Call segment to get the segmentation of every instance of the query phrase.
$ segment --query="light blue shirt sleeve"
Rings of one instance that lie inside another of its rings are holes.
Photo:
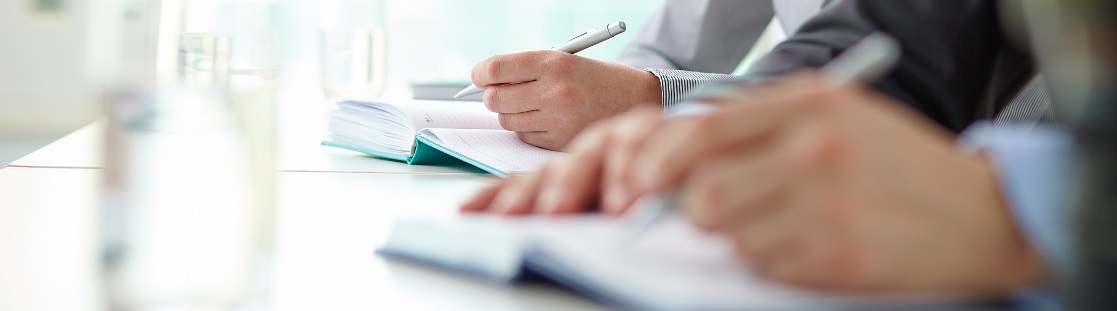
[[[996,166],[1003,191],[1019,229],[1039,252],[1055,277],[1064,277],[1073,271],[1074,259],[1072,212],[1072,203],[1076,170],[1073,134],[1066,129],[1050,126],[993,127],[991,123],[978,123],[963,133],[962,142],[964,147],[982,151],[990,157]]]

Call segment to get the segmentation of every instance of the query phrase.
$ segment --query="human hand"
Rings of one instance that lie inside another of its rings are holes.
[[[598,202],[603,182],[617,178],[620,170],[647,137],[648,133],[662,122],[662,111],[658,108],[645,108],[641,107],[612,119],[595,124],[578,136],[571,144],[572,152],[552,161],[533,174],[514,176],[482,190],[461,207],[462,212],[479,212],[486,211],[508,215],[532,213],[557,214],[568,214],[590,209]]]
[[[662,108],[659,81],[653,74],[617,63],[589,59],[558,51],[534,51],[490,57],[476,65],[472,72],[472,81],[475,85],[486,87],[484,102],[488,109],[499,114],[499,122],[504,129],[516,132],[521,141],[540,147],[553,150],[562,150],[580,132],[596,121],[611,117],[639,106]]]
[[[895,102],[858,87],[836,87],[820,76],[801,77],[742,90],[734,100],[720,102],[722,110],[703,116],[665,121],[653,133],[618,179],[620,186],[603,186],[608,189],[630,189],[619,194],[626,203],[640,195],[679,187],[681,206],[692,221],[700,227],[725,234],[733,240],[740,256],[762,273],[785,282],[834,289],[903,291],[944,291],[980,294],[1005,293],[1031,285],[1043,278],[1043,264],[1018,231],[1004,202],[994,169],[983,156],[956,150],[951,135]]]

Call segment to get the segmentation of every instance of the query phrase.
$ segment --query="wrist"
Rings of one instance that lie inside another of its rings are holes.
[[[649,71],[640,70],[641,75],[639,80],[638,96],[637,107],[645,106],[646,107],[655,107],[663,109],[662,89],[659,77]]]
[[[990,269],[987,279],[996,282],[991,286],[1010,292],[1032,287],[1042,283],[1046,277],[1046,266],[1038,251],[1029,241],[1014,220],[1013,214],[1000,183],[999,174],[991,158],[984,154],[977,155],[982,171],[983,179],[988,186],[990,198],[987,202],[995,202],[998,216],[1007,222],[1008,238],[1006,244],[994,265],[997,269]]]

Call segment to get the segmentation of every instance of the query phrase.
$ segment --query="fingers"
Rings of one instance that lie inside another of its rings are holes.
[[[669,185],[677,183],[683,174],[709,155],[729,147],[741,147],[756,143],[802,116],[809,115],[814,102],[821,101],[831,89],[819,87],[769,87],[759,90],[751,91],[740,97],[741,101],[709,114],[701,116],[672,120],[670,125],[657,132],[657,138],[645,145],[641,152],[644,156],[637,159],[637,166],[645,168],[657,168],[637,171],[634,179],[643,191],[661,191]]]
[[[542,81],[533,81],[529,82],[497,85],[489,86],[485,91],[483,101],[487,109],[497,113],[520,113],[542,109],[544,101],[539,98],[549,98],[549,89],[548,84],[542,82]]]
[[[784,151],[774,147],[760,150],[741,149],[712,156],[687,176],[680,197],[681,203],[693,222],[700,227],[710,230],[729,231],[764,220],[763,216],[771,210],[785,208],[783,198],[784,192],[798,174],[798,169],[788,165]]]
[[[502,113],[498,114],[498,122],[503,129],[516,132],[543,132],[548,129],[546,115],[541,111],[527,111],[529,112],[513,113]]]
[[[754,261],[761,266],[768,266],[779,263],[789,255],[790,250],[796,249],[797,237],[813,232],[811,227],[803,225],[809,221],[809,208],[802,206],[788,204],[787,191],[781,191],[770,199],[773,207],[762,209],[752,219],[748,219],[731,227],[727,227],[724,231],[734,239],[739,249],[739,253]]]
[[[635,193],[631,182],[622,178],[628,174],[624,172],[635,169],[631,160],[637,156],[640,149],[646,140],[650,139],[651,133],[662,121],[663,117],[661,109],[648,109],[639,109],[625,115],[611,134],[608,144],[610,151],[604,155],[605,159],[605,167],[603,189],[603,209],[612,214],[619,214],[632,204],[641,193]]]
[[[538,201],[540,206],[538,210],[552,214],[560,214],[576,212],[584,209],[597,198],[600,183],[605,154],[610,150],[609,145],[610,136],[622,118],[601,122],[590,127],[570,143],[569,151],[571,152],[566,158],[549,165],[551,174],[547,176]]]
[[[508,179],[502,189],[497,193],[490,206],[489,210],[496,213],[506,215],[518,215],[531,213],[534,209],[536,197],[542,176],[547,173],[547,169],[545,169],[535,174],[515,176]]]
[[[854,277],[858,272],[851,261],[853,257],[847,256],[834,256],[829,254],[843,251],[838,249],[847,245],[836,244],[834,239],[828,237],[823,234],[803,234],[793,238],[794,243],[788,243],[778,250],[778,255],[773,255],[765,264],[761,265],[761,273],[775,281],[808,287],[824,289],[849,289],[868,288],[867,284],[856,282]]]
[[[595,199],[599,186],[603,160],[604,146],[573,154],[568,157],[554,163],[552,173],[545,176],[539,197],[537,211],[548,214],[567,214],[582,211]]]
[[[471,73],[471,80],[474,85],[485,87],[502,84],[523,82],[537,80],[542,74],[539,69],[538,62],[534,61],[538,54],[531,52],[492,56],[475,65]]]
[[[483,212],[488,210],[497,194],[502,188],[506,180],[501,182],[484,188],[463,204],[459,209],[462,212],[470,213]]]
[[[568,144],[567,137],[558,132],[542,131],[536,131],[534,132],[516,132],[517,138],[526,143],[538,147],[550,150],[561,150]]]
[[[583,210],[596,199],[600,178],[603,155],[607,150],[607,139],[613,128],[612,122],[604,122],[589,129],[572,144],[572,153],[553,161],[535,174],[516,176],[484,189],[461,207],[462,212],[474,212],[489,211],[505,214],[521,214],[531,212],[558,214],[571,213]],[[547,134],[544,132],[517,133],[523,139],[533,139],[535,134]]]
[[[563,67],[564,62],[570,62],[573,55],[556,51],[531,51],[490,57],[474,66],[471,77],[473,84],[484,87],[493,85],[531,81],[538,79],[548,72],[547,68]]]

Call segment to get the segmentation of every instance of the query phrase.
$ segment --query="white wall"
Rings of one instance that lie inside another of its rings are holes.
[[[37,0],[0,0],[0,136],[35,136],[72,130],[96,118],[100,109],[90,92],[93,88],[88,84],[89,68],[86,52],[89,42],[87,32],[89,16],[87,9],[88,0],[61,0],[61,6],[56,10],[37,10]]]

